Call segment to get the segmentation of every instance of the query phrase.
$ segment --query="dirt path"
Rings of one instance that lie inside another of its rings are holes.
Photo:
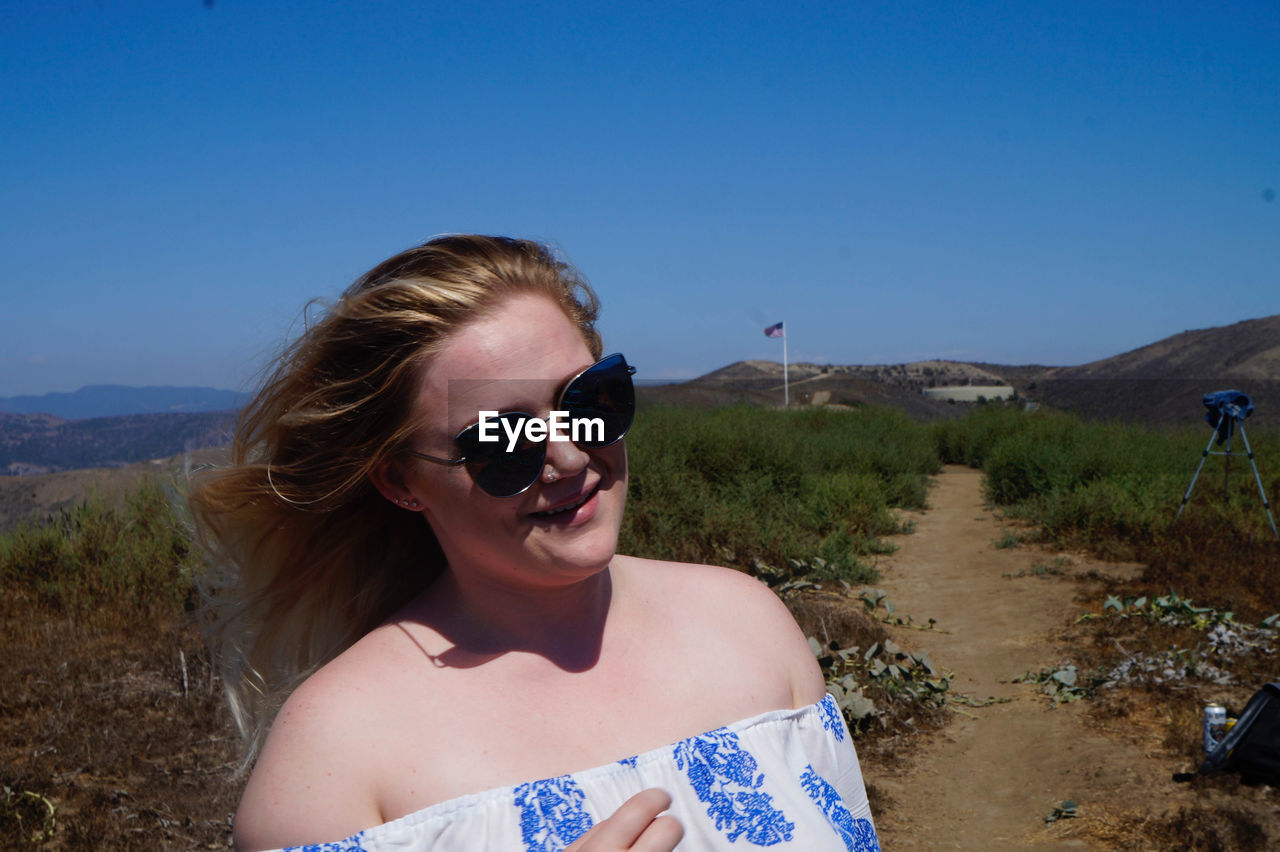
[[[952,689],[981,701],[989,696],[1012,700],[983,707],[961,707],[954,722],[907,758],[907,769],[868,770],[868,779],[892,798],[892,806],[876,817],[884,849],[947,849],[1096,848],[1097,842],[1070,837],[1105,803],[1110,813],[1128,806],[1164,811],[1180,795],[1171,783],[1168,756],[1152,755],[1159,748],[1105,736],[1089,725],[1081,703],[1052,706],[1035,684],[1010,682],[1013,678],[1067,661],[1060,635],[1081,611],[1073,575],[1096,567],[1113,574],[1127,569],[1073,555],[1061,575],[1033,575],[1035,564],[1052,564],[1056,555],[1025,546],[1000,550],[993,545],[1005,529],[983,505],[979,470],[947,466],[931,492],[928,511],[911,514],[917,531],[895,539],[900,549],[881,565],[882,587],[899,612],[911,613],[917,624],[936,617],[940,633],[893,628],[894,639],[911,650],[928,650],[935,665],[955,671]],[[1077,801],[1081,818],[1046,826],[1044,816],[1065,799]]]

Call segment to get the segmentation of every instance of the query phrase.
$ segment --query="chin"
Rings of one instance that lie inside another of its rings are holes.
[[[590,517],[580,524],[567,523],[543,525],[537,532],[547,557],[564,566],[577,565],[584,574],[593,574],[606,569],[615,556],[625,501],[625,483],[617,483],[599,491],[591,500],[597,505],[584,507],[590,510]]]

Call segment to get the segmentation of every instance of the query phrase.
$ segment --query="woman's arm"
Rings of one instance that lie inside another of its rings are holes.
[[[301,685],[279,711],[242,796],[233,827],[236,850],[259,850],[342,839],[384,821],[377,806],[368,750],[362,748],[371,725],[368,708],[333,678],[322,671]]]

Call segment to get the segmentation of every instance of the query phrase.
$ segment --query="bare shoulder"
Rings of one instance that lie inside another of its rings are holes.
[[[666,618],[699,625],[701,634],[709,642],[732,644],[738,663],[775,668],[788,680],[795,707],[819,701],[825,693],[825,683],[808,642],[783,602],[766,584],[742,572],[722,567],[688,563],[679,563],[619,556],[614,564],[635,579],[648,604],[657,608]]]
[[[617,556],[614,564],[624,566],[629,575],[643,582],[645,590],[665,596],[673,605],[684,605],[702,608],[709,600],[720,601],[721,616],[731,618],[748,615],[732,611],[726,604],[749,607],[757,616],[760,610],[791,620],[784,605],[766,584],[742,572],[719,566],[645,559],[626,556]]]
[[[352,677],[354,661],[346,653],[302,683],[284,704],[275,719],[241,799],[235,819],[235,847],[241,850],[258,850],[338,840],[381,822],[376,797],[376,782],[363,749],[363,732],[368,730],[368,701],[363,698],[360,681]]]

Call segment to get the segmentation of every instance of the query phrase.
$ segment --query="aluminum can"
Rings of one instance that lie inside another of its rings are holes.
[[[1213,751],[1225,736],[1227,717],[1225,708],[1221,704],[1212,703],[1205,705],[1204,712],[1203,735],[1203,745],[1206,753]]]

